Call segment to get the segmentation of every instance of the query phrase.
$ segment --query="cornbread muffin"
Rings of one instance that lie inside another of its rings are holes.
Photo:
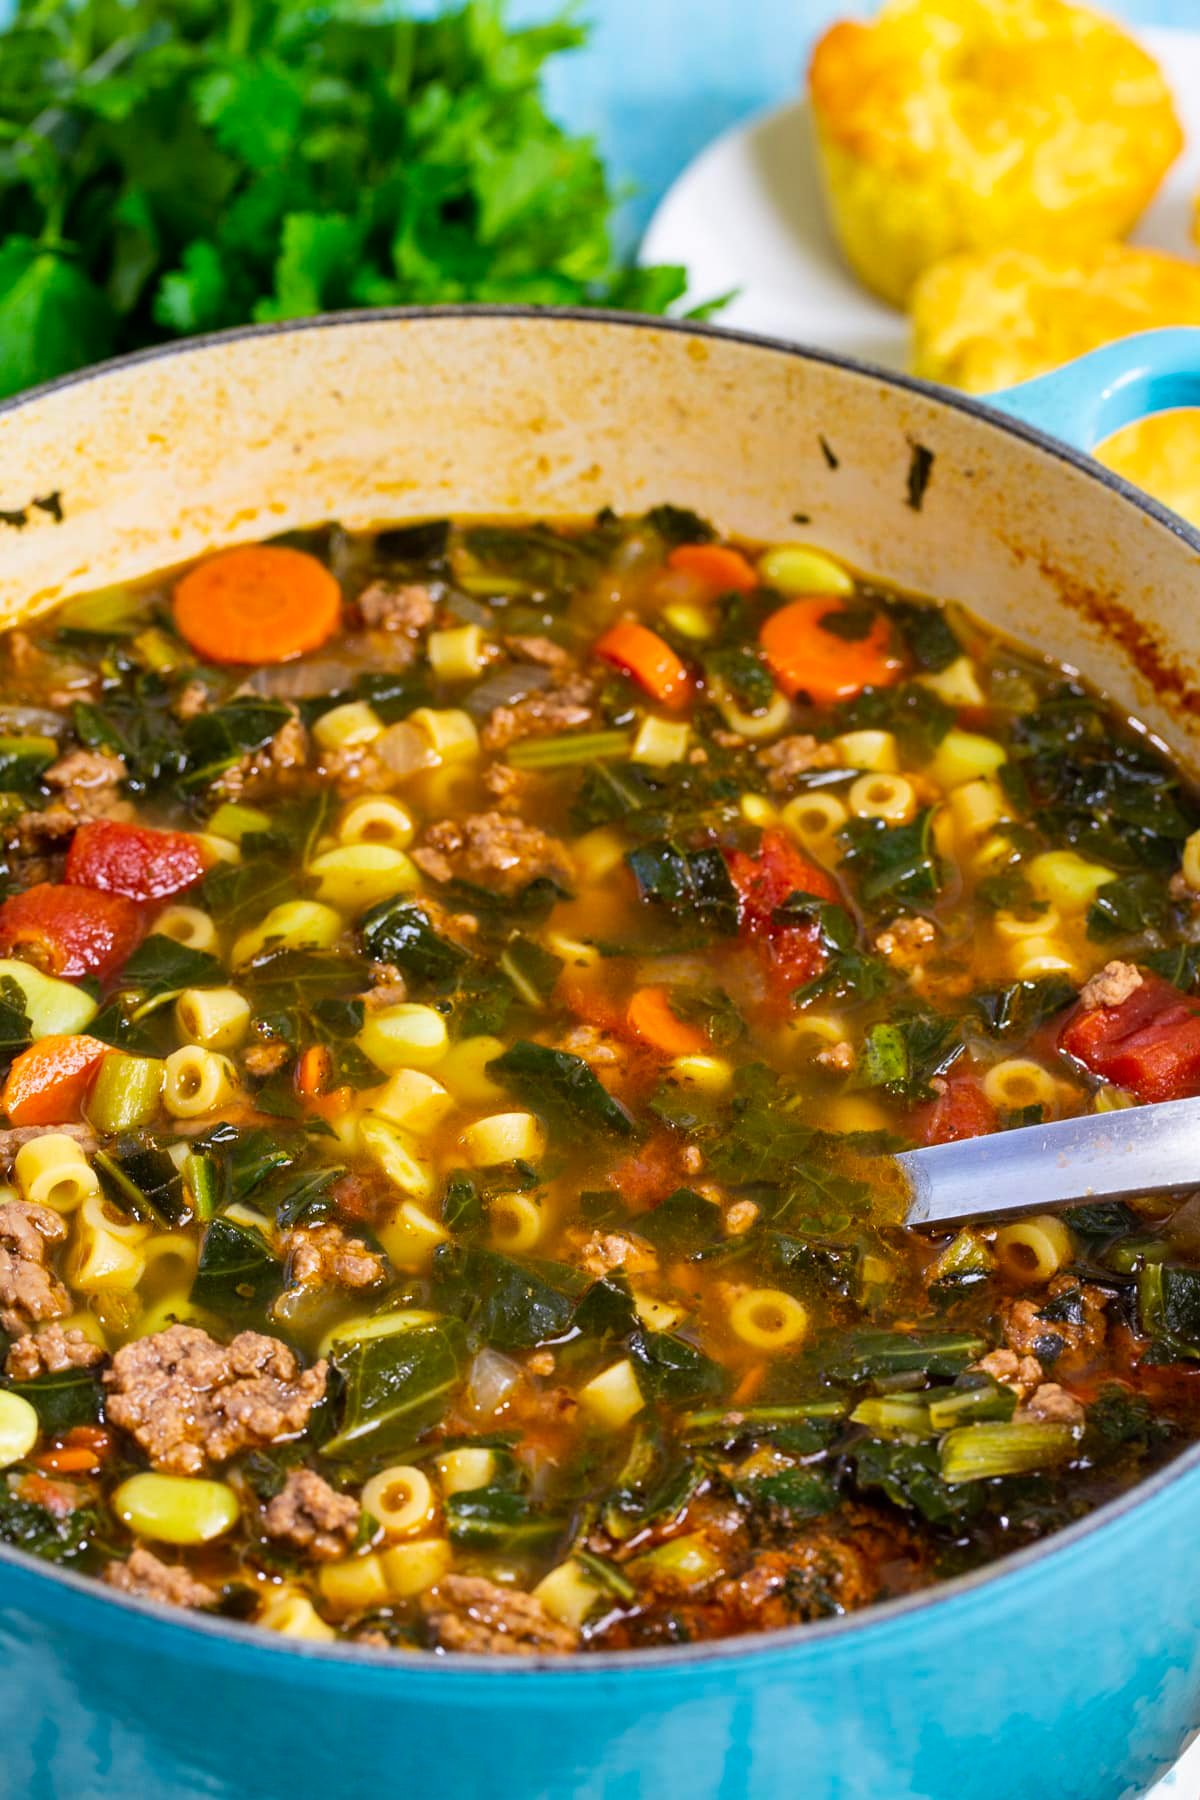
[[[955,251],[1006,246],[1077,253],[1126,234],[1143,211],[1182,143],[1181,132],[1166,83],[1152,58],[1113,23],[1065,0],[890,0],[873,24],[839,22],[816,45],[809,79],[818,145],[833,226],[848,260],[863,282],[899,306],[924,268]]]
[[[1014,249],[966,253],[941,261],[921,278],[911,294],[914,373],[972,392],[988,392],[1029,379],[1101,345],[1132,333],[1162,326],[1200,325],[1200,265],[1156,250],[1113,243],[1081,255],[1039,255]]]
[[[914,330],[913,366],[916,373],[974,392],[987,392],[1028,380],[1111,340],[1159,326],[1200,325],[1200,266],[1155,250],[1113,244],[1079,258],[1036,256],[1016,250],[969,253],[950,258],[925,273],[912,295]],[[1153,416],[1126,427],[1097,451],[1099,460],[1194,523],[1200,524],[1200,411],[1188,409]]]

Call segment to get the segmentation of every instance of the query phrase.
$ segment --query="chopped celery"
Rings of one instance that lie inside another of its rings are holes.
[[[97,1131],[109,1136],[130,1131],[151,1121],[158,1114],[163,1082],[163,1065],[160,1059],[136,1056],[111,1049],[103,1059],[85,1106],[86,1117]]]
[[[21,990],[33,1040],[52,1035],[73,1035],[83,1031],[96,1015],[98,1004],[92,997],[74,983],[45,975],[27,963],[16,959],[0,959],[0,982],[11,981]]]
[[[137,633],[132,642],[132,649],[145,668],[158,674],[168,674],[178,669],[191,666],[193,661],[182,642],[156,626]]]
[[[1103,1254],[1101,1261],[1115,1273],[1127,1275],[1135,1274],[1143,1264],[1165,1262],[1170,1254],[1170,1248],[1162,1239],[1147,1235],[1125,1236],[1122,1241],[1109,1247]]]
[[[145,596],[121,587],[115,587],[69,600],[59,608],[54,623],[60,631],[84,632],[105,636],[132,634],[145,611]]]
[[[862,1425],[871,1431],[873,1435],[887,1437],[897,1433],[917,1437],[930,1436],[930,1417],[926,1396],[922,1393],[896,1393],[867,1398],[859,1402],[850,1415],[851,1422]]]
[[[1015,1410],[1017,1396],[1013,1390],[986,1378],[969,1387],[936,1390],[927,1395],[931,1425],[938,1431],[947,1430],[953,1426],[980,1420],[1008,1420]]]
[[[262,810],[239,803],[225,802],[220,805],[208,820],[204,830],[210,835],[228,839],[239,843],[245,834],[269,832],[272,822],[270,816]]]
[[[1011,1421],[978,1423],[950,1430],[942,1441],[940,1452],[940,1470],[943,1479],[950,1484],[1031,1472],[1065,1461],[1070,1455],[1076,1441],[1076,1429],[1068,1424],[1034,1421]]]
[[[27,792],[38,785],[42,772],[58,757],[58,744],[56,738],[38,734],[0,735],[0,788]]]
[[[611,731],[519,740],[510,747],[507,753],[509,762],[513,767],[531,770],[552,770],[603,761],[621,760],[627,757],[632,746],[632,738],[627,731]]]
[[[990,1247],[978,1233],[970,1228],[964,1228],[945,1246],[927,1272],[930,1283],[945,1282],[958,1284],[985,1276],[994,1267],[994,1257]]]
[[[721,1572],[721,1563],[719,1557],[706,1537],[700,1533],[690,1533],[667,1541],[637,1558],[630,1566],[635,1570],[641,1569],[671,1576],[689,1586],[703,1584]]]
[[[619,1567],[607,1559],[577,1548],[573,1553],[574,1560],[605,1590],[627,1604],[631,1604],[636,1598],[637,1592],[636,1587]]]
[[[217,1163],[212,1156],[201,1152],[190,1152],[185,1161],[183,1171],[185,1185],[192,1198],[192,1210],[198,1220],[208,1220],[214,1216],[219,1199],[219,1179]]]

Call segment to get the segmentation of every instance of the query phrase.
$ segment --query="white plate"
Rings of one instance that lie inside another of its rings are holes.
[[[641,250],[645,261],[686,264],[690,272],[690,299],[698,302],[737,287],[738,295],[719,316],[719,322],[860,357],[899,371],[908,366],[907,318],[866,292],[843,264],[827,224],[813,146],[807,101],[802,98],[727,132],[700,155],[672,186],[654,215]],[[1192,204],[1200,189],[1200,32],[1149,30],[1139,35],[1161,62],[1170,81],[1188,142],[1132,241],[1181,254],[1197,255],[1189,233]],[[1200,1792],[1200,1746],[1198,1742],[1146,1800],[1193,1800]]]
[[[900,371],[908,365],[907,318],[865,291],[841,260],[826,220],[811,133],[808,103],[803,98],[729,131],[706,149],[676,181],[655,213],[641,250],[645,261],[686,264],[690,272],[690,299],[698,302],[736,288],[739,294],[719,316],[719,322],[861,357]],[[1200,188],[1200,32],[1149,30],[1139,35],[1160,61],[1172,86],[1188,142],[1132,241],[1195,257],[1189,230],[1192,203]]]

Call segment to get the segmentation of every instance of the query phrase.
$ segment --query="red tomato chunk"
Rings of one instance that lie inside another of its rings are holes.
[[[1187,998],[1164,979],[1144,974],[1142,984],[1119,1005],[1078,1011],[1066,1022],[1059,1040],[1060,1048],[1097,1076],[1131,1091],[1142,1102],[1164,1101],[1200,1093],[1200,1001]]]
[[[774,915],[793,893],[808,894],[819,900],[837,903],[842,898],[836,883],[826,870],[804,857],[781,830],[764,831],[757,856],[734,850],[726,855],[730,876],[738,896],[741,933],[753,941],[771,984],[772,999],[788,1000],[791,990],[816,976],[824,966],[825,955],[816,921],[792,924],[778,921]]]
[[[203,846],[191,834],[147,828],[108,820],[96,820],[81,825],[72,838],[66,865],[67,881],[81,886],[118,894],[141,901],[169,898],[200,881],[211,862]]]
[[[106,979],[122,966],[144,935],[145,925],[140,907],[122,894],[99,892],[88,887],[42,883],[8,898],[0,906],[0,954],[21,953],[49,974],[71,978],[93,975]]]

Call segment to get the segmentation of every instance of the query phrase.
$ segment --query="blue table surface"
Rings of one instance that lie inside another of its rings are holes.
[[[706,0],[585,0],[581,15],[592,22],[592,36],[587,49],[559,59],[549,72],[548,93],[556,114],[574,129],[594,134],[603,147],[616,181],[632,191],[625,214],[630,227],[642,227],[671,181],[711,139],[742,118],[784,100],[798,89],[813,38],[835,18],[874,10],[856,0]],[[1107,11],[1132,23],[1200,27],[1200,0],[1109,0]],[[519,21],[544,19],[562,10],[556,0],[510,0],[510,17]]]

